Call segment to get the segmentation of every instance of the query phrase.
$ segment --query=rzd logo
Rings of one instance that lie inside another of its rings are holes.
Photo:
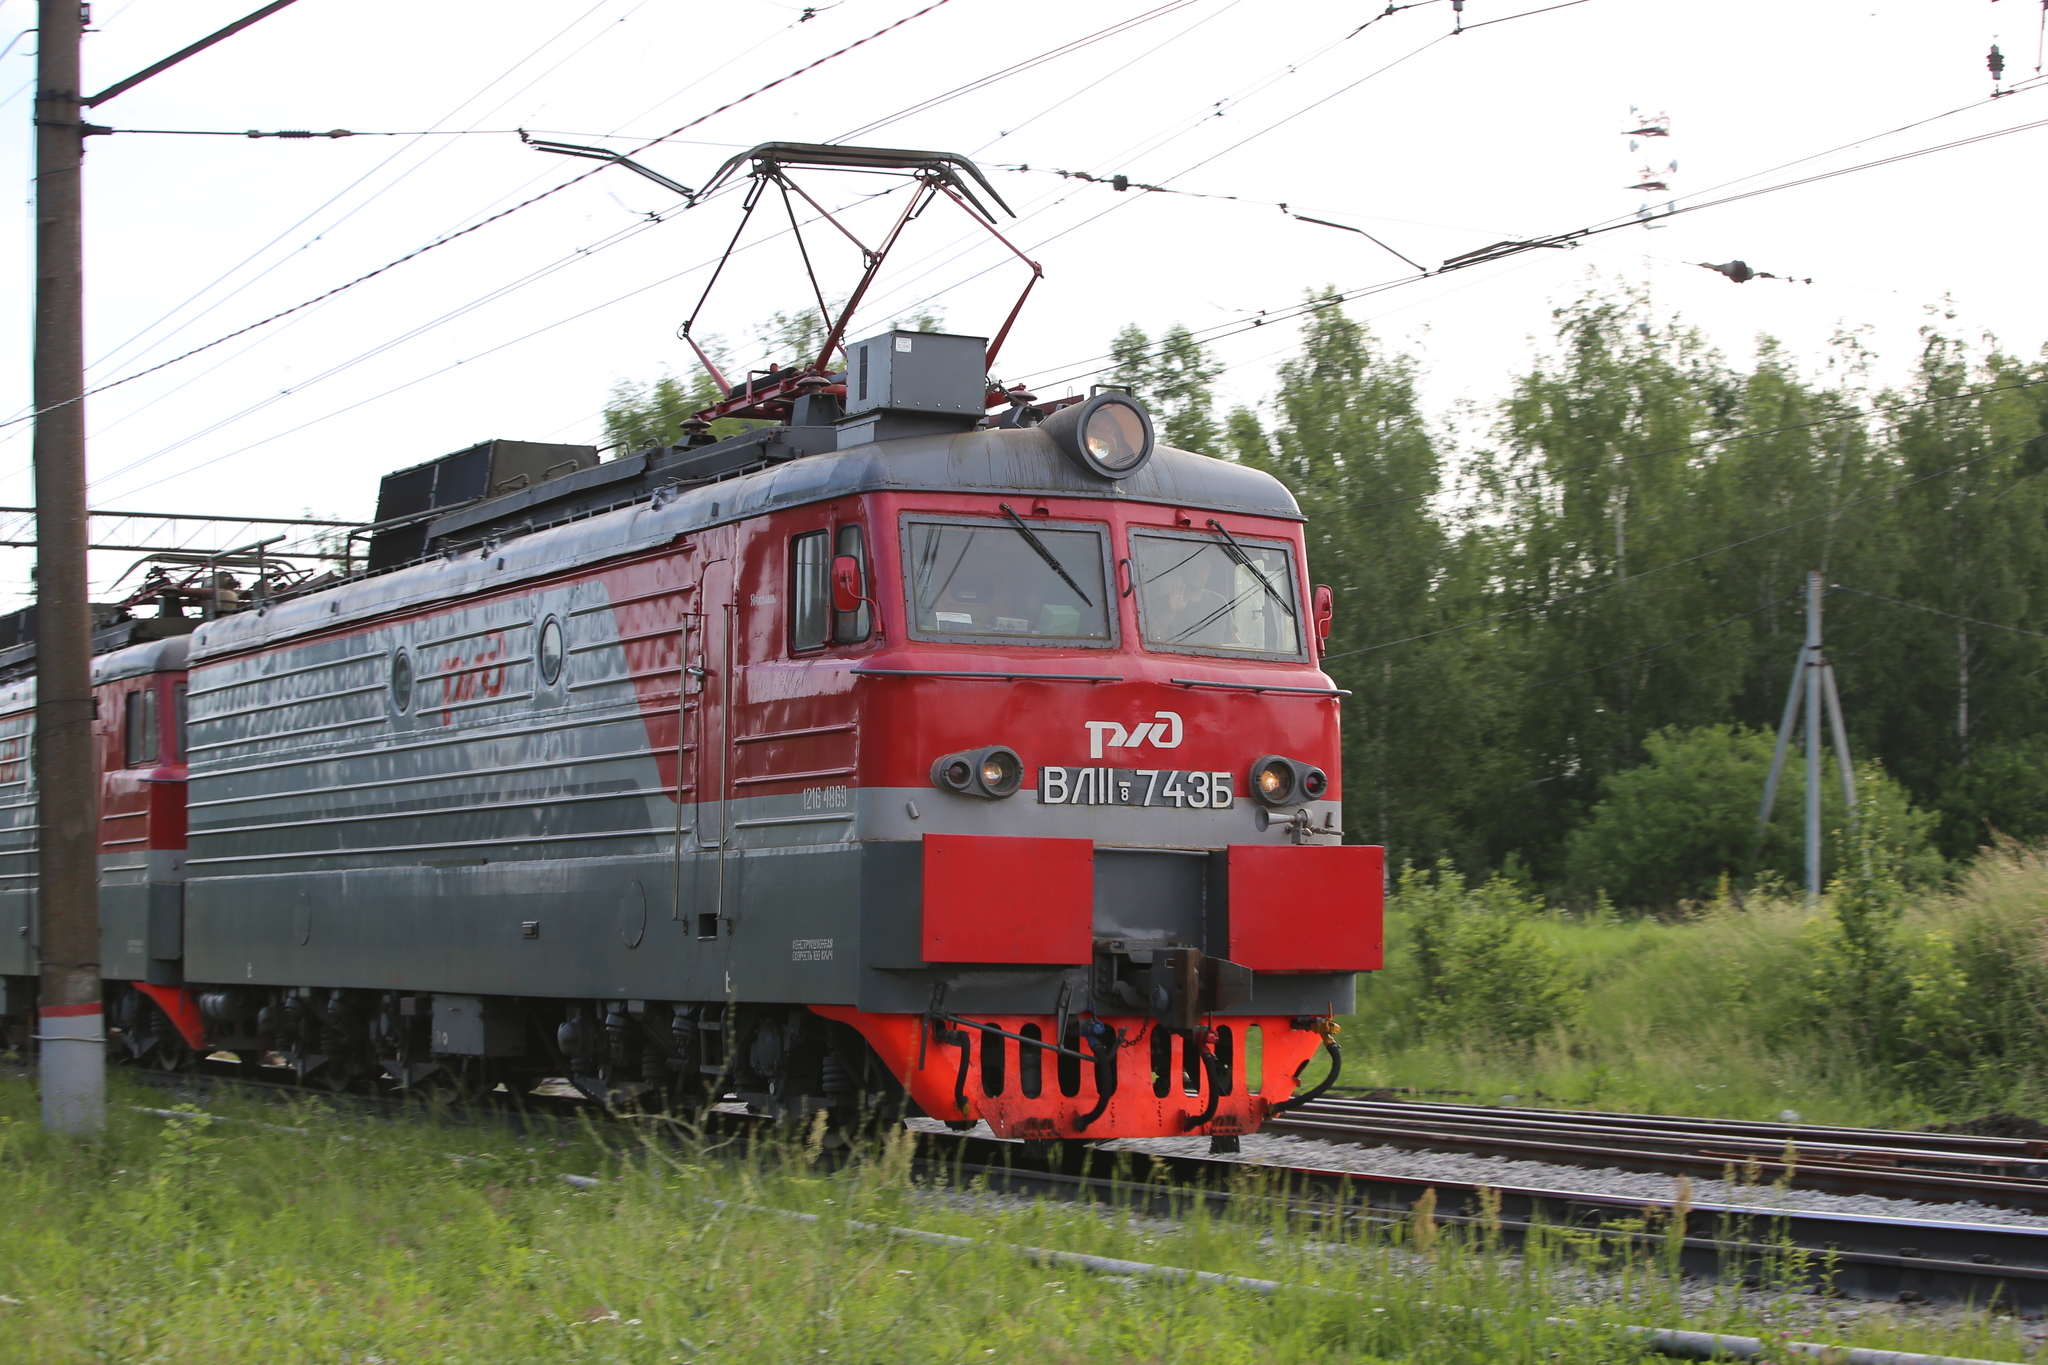
[[[1090,757],[1098,759],[1104,757],[1105,748],[1134,748],[1149,742],[1159,748],[1173,748],[1181,746],[1183,735],[1183,721],[1177,713],[1162,711],[1154,713],[1157,719],[1140,723],[1128,733],[1118,721],[1089,721],[1084,723],[1090,735]]]

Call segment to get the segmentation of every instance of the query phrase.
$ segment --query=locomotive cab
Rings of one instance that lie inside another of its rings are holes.
[[[835,508],[836,525],[789,538],[792,622],[829,584],[804,536],[848,536],[869,547],[863,594],[882,606],[879,634],[792,635],[792,660],[814,647],[812,696],[839,699],[837,711],[768,704],[742,731],[788,735],[858,718],[858,783],[850,795],[866,857],[856,960],[842,974],[855,999],[815,1008],[860,1030],[929,1114],[1025,1137],[1247,1132],[1288,1095],[1334,1012],[1352,1008],[1354,972],[1380,966],[1381,850],[1343,844],[1336,767],[1339,692],[1315,665],[1320,639],[1294,502],[1263,474],[1151,443],[1150,421],[1127,395],[1103,394],[1073,406],[1121,418],[1097,444],[1123,464],[1113,475],[1072,454],[1085,421],[904,438],[872,447],[893,484]],[[802,818],[765,784],[748,808],[755,818]],[[842,799],[829,788],[803,792],[806,804]]]

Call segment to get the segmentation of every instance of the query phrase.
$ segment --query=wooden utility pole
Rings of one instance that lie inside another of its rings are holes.
[[[42,0],[39,11],[36,129],[36,295],[33,454],[37,531],[36,699],[35,775],[38,789],[39,1033],[44,1127],[66,1134],[96,1134],[104,1125],[104,1046],[97,896],[97,787],[92,749],[91,624],[88,598],[82,304],[81,170],[83,138],[80,48],[85,15],[79,0]]]
[[[79,0],[40,0],[36,101],[36,302],[34,370],[34,470],[37,532],[36,705],[34,772],[38,793],[39,1047],[44,1125],[52,1132],[95,1135],[104,1127],[105,1030],[99,967],[97,776],[92,746],[91,637],[85,461],[81,165],[87,133],[84,112],[293,2],[278,0],[89,98],[80,84],[80,48],[89,8]]]

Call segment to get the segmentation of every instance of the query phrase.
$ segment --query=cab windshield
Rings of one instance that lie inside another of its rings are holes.
[[[1291,569],[1292,557],[1285,546],[1208,535],[1134,532],[1132,538],[1145,640],[1154,647],[1175,651],[1300,657],[1301,634]]]
[[[1049,526],[1033,518],[1026,532],[1010,521],[943,522],[910,520],[905,527],[906,558],[916,634],[935,638],[1011,637],[1038,643],[1106,644],[1111,638],[1103,536],[1100,530]]]

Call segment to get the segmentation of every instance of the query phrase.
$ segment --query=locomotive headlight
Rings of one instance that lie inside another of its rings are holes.
[[[1252,788],[1258,799],[1271,806],[1283,805],[1293,797],[1298,781],[1295,763],[1281,756],[1267,756],[1254,765]]]
[[[1279,755],[1269,755],[1259,759],[1252,767],[1251,789],[1256,799],[1272,807],[1322,799],[1328,791],[1329,777],[1320,767]]]
[[[934,786],[958,794],[998,800],[1013,794],[1021,787],[1023,772],[1021,760],[1013,750],[999,745],[943,756],[934,762],[931,777]]]
[[[1016,755],[1006,749],[996,749],[986,753],[983,758],[980,771],[981,784],[992,794],[1007,795],[1021,784],[1021,764]]]
[[[1124,479],[1144,466],[1154,451],[1154,431],[1147,411],[1137,399],[1124,393],[1112,391],[1095,394],[1084,401],[1059,410],[1043,421],[1038,428],[1052,438],[1065,454],[1086,472],[1107,479]]]

